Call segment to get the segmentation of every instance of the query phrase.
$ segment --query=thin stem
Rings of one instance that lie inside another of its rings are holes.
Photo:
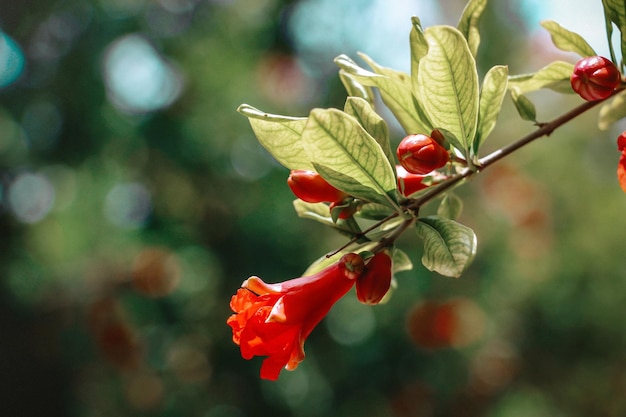
[[[531,142],[544,136],[549,136],[554,130],[570,121],[604,101],[603,99],[598,101],[586,102],[551,121],[543,124],[536,130],[514,142],[495,151],[479,160],[479,164],[480,170],[484,168],[512,153]]]
[[[405,213],[410,212],[411,216],[395,229],[392,234],[382,239],[371,251],[376,252],[390,246],[410,226],[415,222],[416,218],[415,214],[421,206],[457,185],[462,181],[471,177],[489,166],[539,138],[551,135],[553,131],[622,91],[624,87],[615,90],[613,94],[605,99],[591,102],[586,102],[578,106],[549,122],[540,124],[537,130],[479,159],[477,164],[466,167],[460,172],[431,188],[417,198],[412,199],[402,207]],[[360,238],[389,221],[402,214],[398,212],[393,213],[352,238],[344,245],[335,251],[326,256],[331,257],[355,242]]]

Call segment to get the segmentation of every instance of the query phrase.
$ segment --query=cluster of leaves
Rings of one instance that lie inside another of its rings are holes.
[[[482,164],[478,152],[494,128],[505,96],[509,93],[522,118],[537,123],[535,107],[525,94],[545,87],[561,93],[572,93],[570,78],[574,64],[556,61],[532,74],[509,76],[507,65],[497,65],[488,70],[480,80],[475,58],[480,42],[478,22],[488,0],[470,0],[456,27],[441,25],[423,29],[418,18],[413,17],[410,35],[411,65],[410,74],[381,66],[365,54],[358,55],[371,69],[365,69],[343,54],[334,59],[339,68],[339,76],[348,94],[343,110],[332,108],[311,110],[307,118],[269,114],[245,104],[239,107],[239,112],[247,116],[260,143],[286,168],[314,170],[333,186],[347,193],[359,202],[360,211],[348,222],[331,215],[324,203],[311,204],[298,200],[294,204],[298,215],[321,222],[351,236],[349,251],[368,250],[380,243],[390,244],[407,228],[413,228],[424,244],[422,262],[426,268],[446,276],[458,277],[466,270],[476,253],[477,241],[474,231],[456,221],[463,205],[452,192],[453,187],[478,171]],[[374,88],[407,134],[439,132],[455,159],[439,172],[446,180],[406,199],[398,193],[394,155],[391,150],[389,128],[376,108]],[[579,35],[550,20],[542,23],[550,33],[556,47],[585,56],[595,55],[593,48]],[[623,1],[606,0],[607,29],[614,23],[621,28],[625,27]],[[623,93],[606,105],[601,121],[605,125],[624,116]],[[394,270],[412,268],[409,257],[396,248],[394,252]],[[419,208],[436,197],[441,199],[436,215],[419,216]],[[315,262],[307,272],[317,271],[342,254],[340,250]]]

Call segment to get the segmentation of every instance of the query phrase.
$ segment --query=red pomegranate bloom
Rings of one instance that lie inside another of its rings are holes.
[[[618,137],[617,142],[618,151],[620,151],[621,155],[618,163],[617,174],[618,180],[621,187],[624,192],[626,192],[626,130]]]
[[[266,356],[261,368],[260,375],[263,379],[276,380],[283,368],[293,371],[305,357],[304,342],[313,329],[325,316],[334,304],[352,288],[356,278],[360,275],[364,268],[363,259],[358,254],[350,253],[342,257],[339,262],[332,265],[313,275],[298,278],[275,284],[267,284],[258,277],[253,276],[243,282],[242,286],[231,299],[230,306],[235,313],[228,318],[227,323],[232,329],[234,342],[239,345],[242,357],[249,360],[255,356]]]

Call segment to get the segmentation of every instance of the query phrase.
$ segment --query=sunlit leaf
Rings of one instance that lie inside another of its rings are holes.
[[[393,273],[396,273],[413,269],[413,265],[408,255],[403,251],[395,247],[392,253],[392,257]]]
[[[480,94],[480,100],[478,122],[476,137],[474,144],[474,151],[477,152],[480,147],[496,125],[496,121],[501,109],[502,103],[506,93],[508,84],[508,68],[505,66],[493,66],[487,73],[484,78]]]
[[[511,89],[510,94],[516,109],[521,117],[522,119],[530,121],[536,122],[536,110],[534,104],[523,94],[519,93],[517,89]]]
[[[357,80],[354,76],[343,70],[339,70],[339,77],[347,92],[348,96],[355,97],[359,97],[364,99],[368,102],[373,106],[374,100],[374,95],[371,87],[365,86],[359,82]]]
[[[450,277],[458,277],[469,267],[476,253],[477,245],[476,237],[472,229],[453,220],[436,216],[421,217],[416,224],[416,233],[424,240],[424,253],[422,259],[423,265],[428,269]]]
[[[626,90],[625,90],[616,95],[605,104],[604,103],[599,112],[598,128],[602,130],[606,130],[616,122],[626,117]]]
[[[260,144],[281,164],[290,169],[301,169],[314,170],[313,166],[302,144],[301,139],[302,132],[307,122],[307,118],[290,117],[266,113],[246,104],[241,104],[237,111],[248,117],[249,121],[256,136]]]
[[[447,218],[452,220],[456,220],[460,215],[462,211],[463,207],[463,201],[456,194],[452,193],[447,193],[440,204],[437,211],[437,215],[441,217]]]
[[[299,199],[293,200],[293,205],[298,217],[313,220],[338,230],[339,231],[350,235],[354,232],[348,223],[342,221],[334,222],[330,214],[329,206],[324,203],[310,203]]]
[[[393,196],[396,188],[395,173],[388,159],[380,146],[372,136],[368,134],[355,118],[337,109],[313,109],[310,114],[307,124],[302,134],[302,142],[317,172],[331,184],[337,188],[353,196],[397,208],[397,204]]]
[[[615,56],[614,50],[612,42],[613,24],[617,26],[620,31],[620,44],[622,56],[622,63],[621,68],[624,68],[624,60],[626,60],[626,0],[602,0],[604,11],[606,26],[607,38],[612,61],[617,65],[619,64]]]
[[[544,88],[548,88],[561,93],[574,93],[571,87],[570,78],[574,68],[574,64],[562,61],[555,61],[534,73],[511,76],[509,78],[508,85],[510,89],[516,89],[519,94],[524,94]]]
[[[478,28],[478,22],[487,4],[487,0],[470,0],[467,4],[462,14],[457,26],[459,30],[467,40],[471,52],[473,56],[476,56],[480,41],[480,34]]]
[[[344,107],[344,111],[355,118],[364,129],[376,140],[387,157],[391,162],[393,156],[391,152],[389,137],[389,130],[386,123],[382,117],[376,113],[370,104],[364,99],[356,97],[348,97]]]
[[[385,205],[374,203],[367,203],[363,205],[358,213],[359,217],[366,219],[375,220],[381,220],[391,215],[394,211]]]
[[[374,72],[366,70],[359,66],[353,61],[345,55],[341,55],[335,59],[336,64],[342,69],[350,74],[358,81],[364,85],[378,88],[382,99],[385,104],[394,115],[400,124],[407,133],[425,132],[430,130],[430,125],[426,122],[420,119],[419,114],[416,108],[411,90],[411,81],[408,74],[388,68],[377,65],[373,60],[364,54],[360,54],[360,57],[365,60]]]
[[[444,128],[456,136],[463,145],[464,150],[468,151],[475,135],[478,117],[479,95],[478,77],[475,61],[470,51],[466,40],[457,29],[449,26],[435,26],[427,28],[424,33],[429,46],[427,55],[422,58],[419,63],[418,81],[414,93],[419,100],[423,107],[424,111],[435,128]]]
[[[412,17],[412,29],[410,33],[411,66],[411,79],[414,90],[417,83],[417,77],[419,70],[419,61],[428,53],[428,43],[424,35],[419,18],[415,17]]]
[[[556,47],[564,51],[576,53],[582,57],[588,57],[597,55],[593,49],[581,35],[566,29],[556,22],[551,20],[541,21],[541,25],[550,33],[552,41]]]

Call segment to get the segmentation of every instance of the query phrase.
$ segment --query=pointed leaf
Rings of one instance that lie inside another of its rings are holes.
[[[478,28],[478,22],[487,4],[487,0],[470,0],[467,4],[458,23],[457,27],[467,40],[471,52],[474,57],[476,56],[480,41],[480,36]]]
[[[419,62],[423,57],[427,55],[428,49],[428,43],[424,35],[419,18],[415,17],[412,17],[412,29],[410,33],[411,66],[411,79],[414,90],[416,88],[419,69]]]
[[[616,122],[626,117],[626,89],[616,95],[607,103],[603,105],[599,112],[598,128],[602,130],[607,130]]]
[[[463,207],[463,202],[456,194],[452,193],[448,193],[443,199],[437,210],[437,215],[441,217],[447,218],[452,220],[456,220],[460,215],[462,211]]]
[[[581,35],[566,29],[554,21],[548,20],[539,23],[550,33],[552,41],[557,48],[566,52],[572,52],[576,53],[582,57],[588,57],[597,55],[593,49]]]
[[[519,93],[517,89],[511,89],[510,91],[511,97],[516,108],[518,112],[522,119],[530,121],[536,122],[536,110],[534,104],[523,94]]]
[[[356,80],[354,76],[343,70],[339,70],[339,77],[347,92],[348,96],[355,97],[359,97],[364,99],[368,102],[373,106],[374,102],[374,95],[371,87],[365,86]]]
[[[260,144],[281,164],[287,168],[292,169],[300,169],[313,170],[313,166],[301,142],[301,134],[307,122],[307,118],[300,118],[277,115],[266,113],[246,104],[241,104],[237,110],[242,114],[248,118],[254,132]]]
[[[612,61],[618,66],[618,62],[616,59],[612,43],[613,23],[617,26],[620,31],[620,44],[622,56],[621,65],[622,70],[624,67],[624,62],[626,59],[626,1],[622,0],[602,0],[604,11],[606,26],[607,37]]]
[[[381,203],[394,208],[398,208],[394,198],[396,186],[395,174],[390,163],[379,144],[365,130],[355,118],[337,109],[313,109],[310,114],[308,121],[302,135],[302,142],[317,172],[331,184],[337,188],[353,196],[367,200]]]
[[[413,269],[413,265],[408,255],[403,251],[395,247],[392,254],[392,259],[393,273],[396,273]]]
[[[449,131],[460,140],[467,153],[476,133],[478,115],[479,97],[478,77],[475,61],[470,51],[466,40],[457,29],[449,26],[433,26],[425,30],[424,34],[428,42],[429,47],[427,55],[420,60],[419,64],[418,81],[414,95],[419,98],[425,113],[435,128],[443,128]]]
[[[474,148],[475,154],[496,125],[496,120],[500,112],[503,100],[507,90],[508,80],[508,68],[505,66],[494,66],[486,73],[480,93],[480,99],[478,125]]]
[[[344,111],[355,118],[364,129],[376,140],[391,163],[393,156],[391,152],[389,137],[389,130],[387,125],[383,118],[378,115],[367,101],[361,98],[355,97],[348,97],[344,107]]]
[[[373,69],[374,72],[363,69],[345,55],[341,55],[335,59],[336,64],[343,70],[350,74],[359,82],[366,86],[375,87],[379,90],[382,100],[394,115],[400,124],[407,133],[413,133],[430,131],[429,125],[419,117],[419,113],[416,109],[413,97],[411,91],[411,81],[408,74],[388,68],[379,66],[370,58],[363,54],[360,54],[361,58],[365,60]]]
[[[428,269],[450,277],[458,277],[469,267],[476,253],[477,241],[474,232],[468,227],[449,219],[433,216],[420,218],[416,224],[416,232],[424,241],[424,252],[422,260],[423,265]]]
[[[519,75],[509,77],[508,85],[510,89],[515,88],[519,94],[524,94],[544,88],[548,88],[561,93],[574,93],[571,87],[570,78],[574,68],[574,64],[562,61],[555,61],[534,73]]]

